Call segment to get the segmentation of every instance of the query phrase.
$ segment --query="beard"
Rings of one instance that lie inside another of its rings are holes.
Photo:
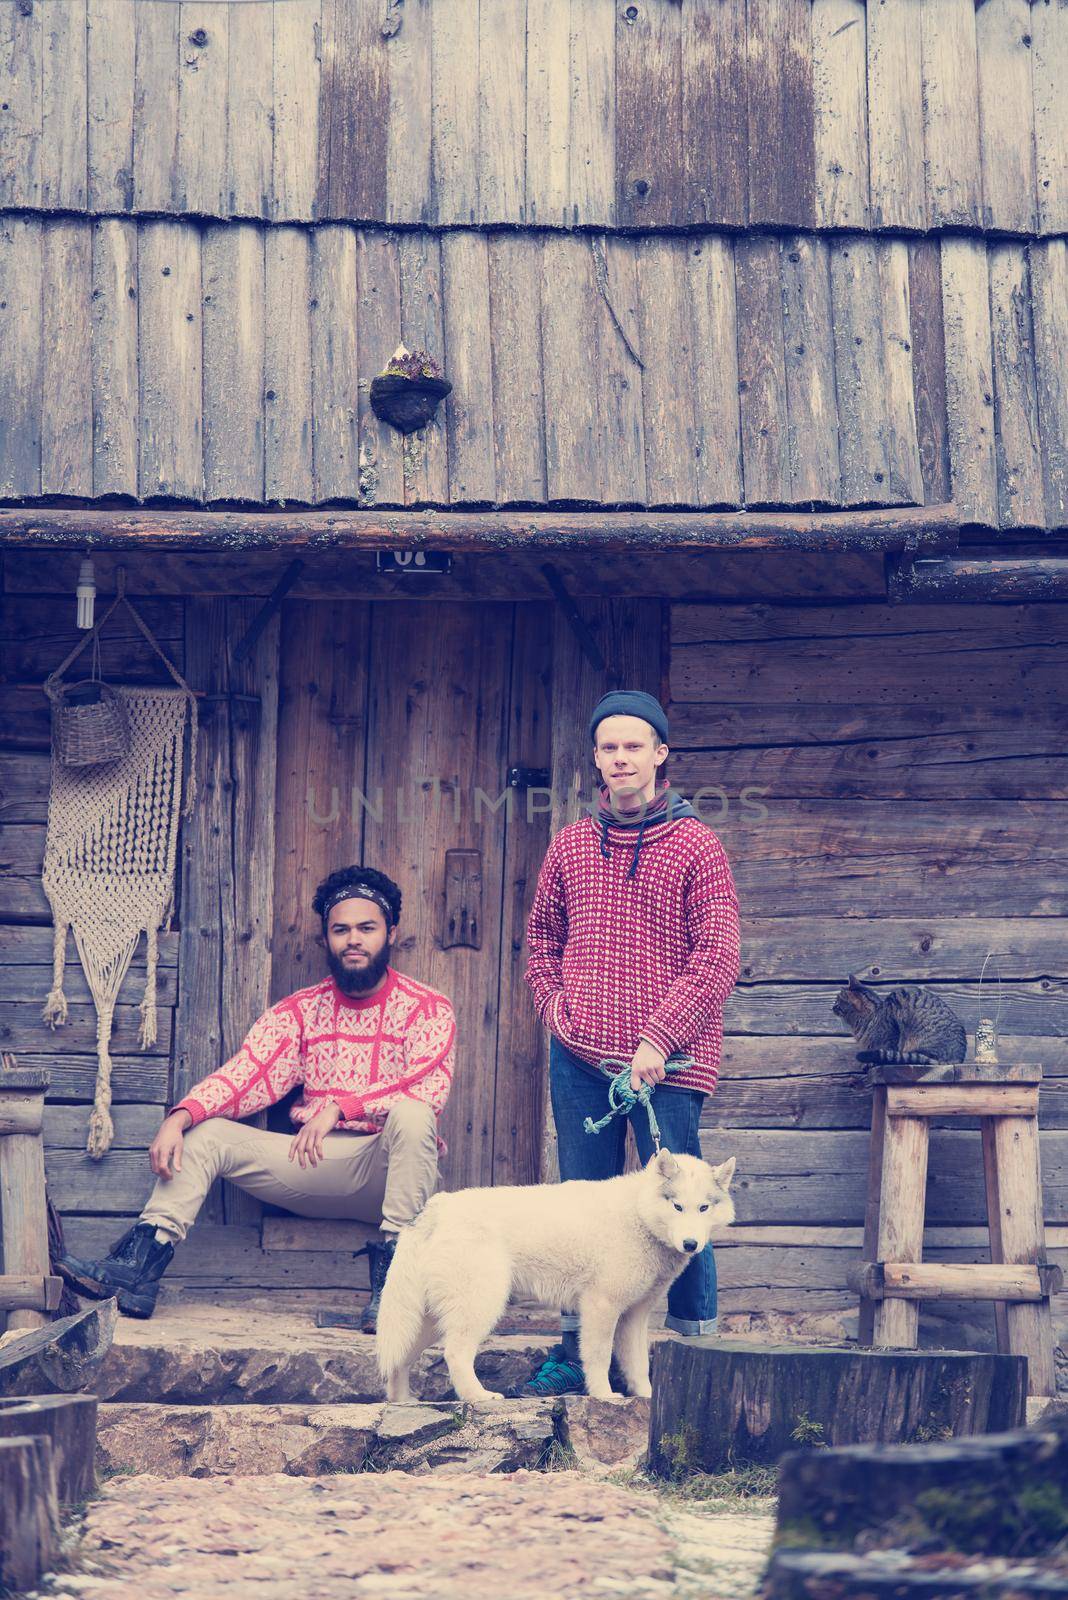
[[[364,994],[375,987],[388,968],[391,949],[387,941],[378,953],[370,958],[366,965],[356,968],[347,968],[343,960],[327,947],[327,960],[330,972],[338,988],[347,996],[356,996]]]

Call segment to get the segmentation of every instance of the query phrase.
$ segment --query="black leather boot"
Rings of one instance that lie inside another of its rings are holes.
[[[161,1244],[156,1241],[155,1224],[138,1222],[117,1241],[103,1260],[84,1260],[65,1253],[57,1262],[57,1269],[66,1282],[79,1293],[95,1299],[117,1297],[119,1310],[129,1316],[147,1319],[153,1314],[159,1291],[159,1281],[173,1257],[174,1247],[171,1243]]]
[[[371,1297],[361,1316],[361,1331],[368,1334],[375,1334],[377,1327],[377,1317],[382,1290],[396,1247],[396,1236],[386,1236],[382,1243],[369,1243],[367,1247],[370,1271]]]

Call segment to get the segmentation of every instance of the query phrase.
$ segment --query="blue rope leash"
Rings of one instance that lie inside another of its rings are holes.
[[[631,1064],[618,1058],[606,1057],[598,1063],[601,1070],[612,1074],[608,1090],[609,1112],[597,1122],[591,1116],[584,1119],[584,1131],[588,1134],[597,1134],[617,1116],[626,1116],[639,1104],[645,1108],[648,1117],[650,1133],[655,1151],[659,1153],[661,1146],[661,1133],[652,1102],[655,1086],[642,1082],[636,1092],[630,1084]],[[675,1055],[664,1062],[668,1074],[694,1066],[693,1057],[685,1055]]]

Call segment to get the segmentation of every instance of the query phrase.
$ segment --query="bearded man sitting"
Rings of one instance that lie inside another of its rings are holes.
[[[362,1331],[375,1332],[378,1302],[400,1228],[413,1220],[436,1188],[441,1141],[437,1123],[451,1090],[456,1022],[449,999],[390,966],[401,909],[401,891],[385,874],[355,864],[334,873],[317,888],[312,908],[321,921],[328,977],[279,1001],[256,1021],[234,1058],[195,1085],[166,1116],[148,1152],[157,1183],[138,1221],[99,1262],[63,1256],[58,1270],[78,1292],[97,1298],[116,1296],[122,1313],[150,1318],[176,1243],[185,1239],[214,1180],[220,1176],[261,1200],[306,1217],[356,1220],[380,1228],[380,1241],[369,1245],[372,1294],[361,1320]],[[280,1101],[299,1085],[303,1090],[289,1112],[299,1131],[292,1136],[250,1126],[243,1120]]]

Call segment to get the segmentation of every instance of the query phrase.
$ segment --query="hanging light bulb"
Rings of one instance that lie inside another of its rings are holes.
[[[81,561],[76,591],[77,603],[77,627],[81,630],[90,630],[94,625],[94,612],[96,592],[95,577],[92,560],[87,557]]]

